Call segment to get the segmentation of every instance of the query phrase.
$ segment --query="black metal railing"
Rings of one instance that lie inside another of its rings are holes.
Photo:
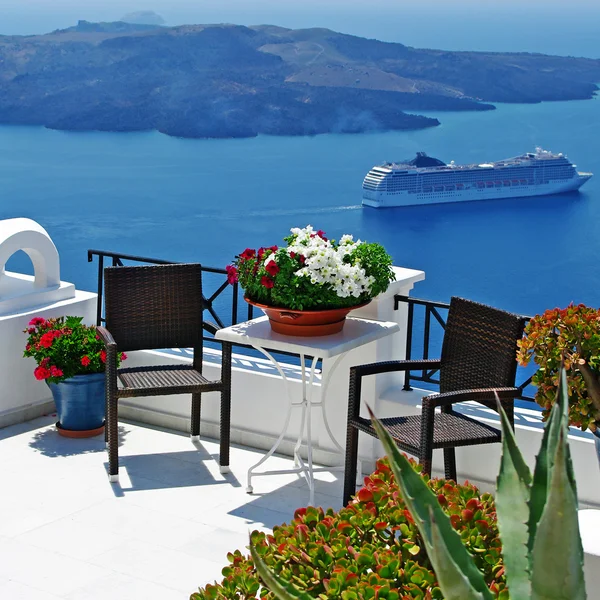
[[[226,269],[202,266],[203,279],[202,283],[204,310],[209,312],[218,328],[234,325],[240,322],[240,313],[244,313],[241,320],[249,320],[254,318],[254,307],[248,303],[245,312],[242,307],[247,303],[240,301],[242,291],[238,283],[229,284],[227,280],[227,273]],[[93,262],[96,256],[98,260],[97,281],[97,291],[98,295],[96,321],[97,325],[102,325],[105,321],[103,311],[104,267],[109,266],[125,266],[123,262],[142,264],[177,264],[178,261],[173,261],[91,249],[87,253],[89,262]],[[246,348],[242,353],[262,358],[260,354],[249,346],[244,344],[233,344],[238,348]],[[298,358],[298,354],[282,351],[278,351],[271,354],[289,357]],[[204,341],[220,343],[211,336],[203,336]],[[204,291],[209,288],[215,289],[208,297]],[[227,290],[231,290],[231,298],[225,298]]]
[[[203,280],[203,298],[204,310],[208,312],[219,328],[239,323],[240,295],[239,283],[229,284],[227,280],[227,273],[225,269],[202,266]],[[96,324],[100,325],[105,322],[103,311],[104,267],[109,266],[122,266],[126,263],[151,264],[176,264],[176,261],[137,256],[106,251],[90,249],[87,253],[89,262],[93,262],[96,256],[98,260],[97,285],[98,302],[97,307]],[[223,302],[221,308],[226,308],[229,303],[229,316],[225,318],[225,311],[217,311],[218,300]],[[253,319],[253,306],[248,304],[245,318]],[[223,298],[230,290],[231,296],[229,301]],[[205,291],[208,287],[214,290],[208,296]],[[209,341],[213,338],[204,338]]]
[[[407,312],[406,359],[429,359],[433,350],[435,358],[440,356],[441,342],[445,328],[448,308],[451,306],[447,303],[430,301],[402,295],[394,295],[394,309],[398,310],[401,302],[407,304]],[[411,382],[420,382],[427,385],[439,385],[439,369],[423,370],[416,371],[405,371],[404,390],[411,390]],[[532,377],[519,368],[516,377],[524,380],[516,385],[521,392],[517,398],[521,400],[534,402],[534,398],[525,394],[525,390],[531,383]],[[419,324],[415,324],[415,314],[417,307],[423,311],[423,317]],[[432,333],[432,324],[434,329]]]

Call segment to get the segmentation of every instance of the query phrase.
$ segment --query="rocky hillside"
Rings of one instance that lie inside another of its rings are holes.
[[[270,26],[245,27],[232,25],[162,27],[117,23],[89,23],[82,20],[77,26],[42,36],[0,36],[0,123],[37,124],[59,129],[124,131],[156,129],[167,134],[188,137],[241,137],[262,134],[302,135],[333,132],[423,128],[438,124],[438,120],[413,113],[420,111],[467,110],[493,110],[492,102],[532,102],[589,98],[598,90],[594,82],[600,80],[600,61],[529,54],[478,53],[425,50],[346,35],[323,29],[293,30]]]

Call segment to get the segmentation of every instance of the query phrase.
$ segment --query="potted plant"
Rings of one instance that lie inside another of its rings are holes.
[[[595,435],[597,453],[600,461],[600,309],[591,308],[582,304],[576,305],[571,304],[567,308],[547,310],[531,319],[519,344],[517,359],[522,366],[529,364],[532,359],[539,367],[533,377],[532,382],[537,388],[535,399],[544,409],[544,416],[546,420],[554,403],[558,386],[560,366],[563,359],[567,376],[569,403],[569,425],[580,427],[584,431],[588,429]]]
[[[346,316],[352,309],[362,306],[387,289],[394,277],[391,258],[380,244],[355,241],[351,235],[343,235],[339,242],[329,240],[321,230],[315,231],[310,225],[304,228],[292,228],[290,236],[283,238],[287,245],[283,247],[274,246],[255,249],[248,248],[227,267],[229,283],[239,282],[245,292],[245,300],[263,309],[269,318],[273,330],[283,334],[300,335],[327,335],[341,330]]]
[[[90,437],[103,432],[105,412],[105,368],[106,354],[103,343],[98,336],[94,326],[88,326],[82,323],[82,317],[67,316],[47,319],[40,317],[33,318],[24,332],[28,334],[24,357],[33,357],[38,364],[33,373],[36,379],[47,383],[52,393],[56,406],[59,420],[56,426],[60,434],[69,437]],[[121,352],[118,358],[119,363],[127,357]]]

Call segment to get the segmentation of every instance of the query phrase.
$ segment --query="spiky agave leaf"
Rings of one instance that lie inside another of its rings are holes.
[[[565,370],[561,369],[558,397],[552,412],[553,425],[558,434],[554,446],[554,453],[546,459],[550,466],[548,474],[549,478],[543,511],[537,525],[532,543],[532,600],[586,600],[586,594],[583,567],[583,550],[579,530],[577,507],[577,495],[573,475],[573,469],[567,441],[568,431],[568,390]]]
[[[529,469],[517,445],[513,430],[497,395],[496,399],[502,427],[502,454],[500,470],[497,480],[496,509],[503,548],[502,552],[511,600],[529,600],[531,596],[530,563],[530,554],[528,548],[529,532],[528,527],[529,511],[532,477]]]
[[[544,430],[540,451],[537,457],[534,471],[530,502],[529,536],[529,551],[533,552],[533,545],[538,524],[543,514],[549,491],[551,471],[556,454],[560,430],[568,427],[568,389],[565,370],[562,366],[559,373],[560,380],[557,392],[557,397]],[[571,487],[576,497],[576,487],[572,464],[570,460],[570,453],[567,445],[568,466],[567,473]]]
[[[420,475],[416,473],[408,461],[399,450],[391,437],[369,408],[373,424],[389,458],[391,467],[401,491],[403,499],[420,532],[440,586],[446,600],[492,600],[493,596],[486,584],[482,574],[477,568],[470,554],[464,546],[460,537],[453,528],[448,517],[442,510],[436,497],[426,484]]]
[[[274,593],[279,600],[314,600],[311,596],[305,592],[298,589],[290,582],[284,579],[277,574],[273,572],[263,560],[250,539],[250,551],[255,567],[263,582],[270,591]]]

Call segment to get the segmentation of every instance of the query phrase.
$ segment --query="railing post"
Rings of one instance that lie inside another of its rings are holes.
[[[408,317],[407,321],[406,344],[406,360],[410,360],[412,351],[412,335],[414,316],[414,304],[408,300]],[[410,371],[405,371],[404,382],[403,391],[411,391],[412,389],[410,385]]]
[[[97,304],[96,323],[97,327],[101,325],[102,312],[103,292],[103,279],[104,257],[103,255],[99,255],[98,271],[97,292]]]

